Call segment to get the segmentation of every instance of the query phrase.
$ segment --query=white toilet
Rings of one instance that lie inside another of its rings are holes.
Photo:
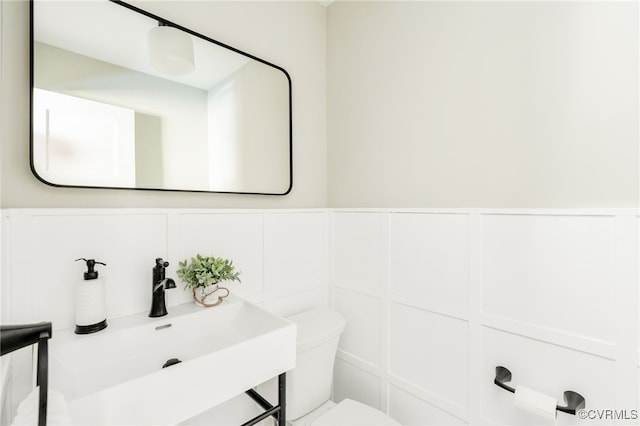
[[[314,309],[287,318],[297,324],[297,352],[296,367],[287,373],[287,390],[286,418],[292,426],[367,425],[398,425],[400,424],[378,410],[364,404],[348,399],[336,404],[330,400],[335,356],[339,339],[346,323],[343,317],[331,309]],[[270,393],[265,389],[261,388],[259,392]]]

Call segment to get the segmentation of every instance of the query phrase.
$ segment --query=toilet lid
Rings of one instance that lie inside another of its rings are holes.
[[[386,425],[401,425],[380,411],[371,407],[350,399],[345,399],[333,408],[313,422],[311,426],[335,426],[339,425],[346,426],[365,425],[369,426]]]

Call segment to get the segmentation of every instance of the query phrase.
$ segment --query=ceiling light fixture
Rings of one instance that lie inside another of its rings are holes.
[[[171,75],[187,75],[193,72],[195,67],[193,42],[189,34],[160,21],[158,26],[150,29],[147,33],[149,57],[150,63],[153,68],[163,73]]]

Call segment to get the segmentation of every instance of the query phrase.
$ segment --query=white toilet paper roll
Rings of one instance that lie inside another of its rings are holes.
[[[556,409],[557,405],[557,399],[521,385],[517,385],[515,391],[514,400],[515,406],[521,409],[538,415],[539,416],[548,420],[555,420],[557,413]]]

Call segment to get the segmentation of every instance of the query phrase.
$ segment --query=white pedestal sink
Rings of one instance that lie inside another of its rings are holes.
[[[296,325],[272,314],[232,294],[222,305],[211,308],[201,308],[188,304],[170,308],[167,316],[160,318],[150,318],[143,314],[111,320],[107,329],[92,335],[75,335],[72,330],[56,332],[51,340],[49,362],[50,388],[62,392],[68,400],[74,424],[133,425],[153,425],[176,424],[225,401],[269,379],[295,367]],[[182,362],[163,369],[164,362],[176,357]]]

